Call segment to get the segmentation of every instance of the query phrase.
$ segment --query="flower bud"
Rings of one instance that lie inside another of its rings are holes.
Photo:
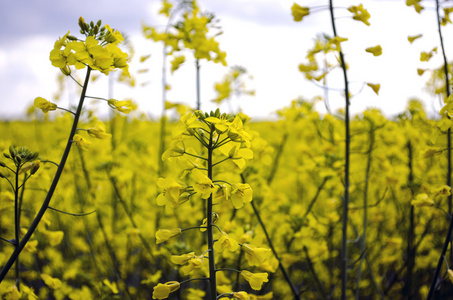
[[[66,76],[69,76],[71,74],[71,70],[69,66],[67,64],[64,68],[60,68],[61,72]]]

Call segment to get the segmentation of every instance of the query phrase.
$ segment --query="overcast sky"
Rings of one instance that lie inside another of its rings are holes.
[[[78,31],[77,19],[82,15],[86,21],[102,19],[103,23],[118,29],[128,37],[136,51],[136,58],[142,55],[151,54],[151,59],[141,65],[135,62],[131,65],[131,73],[143,68],[151,69],[148,73],[137,75],[138,86],[133,89],[120,84],[115,84],[113,95],[116,99],[131,97],[138,103],[139,109],[151,118],[156,118],[161,110],[161,59],[162,45],[143,39],[141,31],[141,23],[163,28],[166,20],[157,14],[161,1],[153,0],[108,0],[81,1],[19,0],[21,1],[0,1],[0,85],[2,92],[0,118],[13,118],[23,116],[27,107],[31,105],[35,97],[40,96],[51,100],[57,88],[56,78],[59,70],[53,67],[48,59],[55,40],[69,30],[76,36]],[[402,112],[411,96],[423,99],[427,110],[433,113],[440,108],[438,103],[423,90],[429,75],[417,76],[416,68],[440,67],[442,60],[439,54],[429,63],[419,62],[420,51],[429,51],[439,43],[434,10],[428,8],[418,15],[413,8],[405,6],[405,1],[335,1],[343,7],[336,9],[338,35],[350,39],[342,44],[349,67],[349,75],[352,93],[358,94],[352,99],[352,113],[358,113],[369,107],[378,107],[390,116]],[[322,33],[333,35],[327,10],[308,16],[301,22],[297,23],[292,20],[291,11],[293,0],[198,0],[202,10],[213,12],[219,18],[224,34],[218,37],[221,49],[227,52],[228,66],[239,65],[244,66],[254,78],[247,84],[256,91],[256,96],[241,99],[241,107],[245,113],[256,118],[268,118],[276,115],[274,111],[290,104],[291,100],[300,96],[309,99],[324,92],[307,80],[298,70],[298,64],[305,61],[306,52],[312,45],[316,35]],[[173,88],[168,95],[169,100],[195,105],[195,71],[193,59],[189,59],[168,81]],[[202,62],[201,74],[202,86],[202,108],[207,111],[216,107],[210,101],[215,95],[213,88],[214,83],[221,80],[229,68],[210,62]],[[346,7],[362,3],[371,14],[370,27],[353,20]],[[90,85],[88,93],[93,96],[108,97],[107,80],[103,74],[98,81]],[[67,96],[57,104],[64,107],[77,102],[74,83],[66,81]],[[450,25],[443,29],[447,52],[453,54],[453,36]],[[329,96],[330,106],[334,109],[344,106],[341,94],[332,92]],[[363,49],[379,44],[383,47],[383,55],[375,57]],[[370,88],[362,88],[364,82],[381,83],[380,95],[376,96]],[[328,84],[335,88],[343,88],[342,77],[331,77]],[[322,1],[295,1],[303,6],[320,6]],[[420,34],[424,36],[410,45],[406,36]],[[106,109],[105,105],[88,103],[99,108],[100,114]],[[317,108],[324,112],[324,104],[320,103]]]

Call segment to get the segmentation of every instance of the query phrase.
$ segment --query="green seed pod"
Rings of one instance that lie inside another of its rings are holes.
[[[32,175],[36,173],[40,166],[40,162],[39,160],[34,162],[32,167],[30,171],[31,176]]]

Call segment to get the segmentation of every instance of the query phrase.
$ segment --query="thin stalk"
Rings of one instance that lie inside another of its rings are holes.
[[[209,299],[213,300],[217,298],[216,279],[215,259],[214,254],[213,221],[212,213],[213,213],[212,206],[213,208],[213,199],[212,194],[208,197],[207,206],[207,231],[208,239],[209,261],[209,275],[210,295]],[[213,133],[215,128],[212,124],[211,128],[209,140],[207,169],[208,167],[208,178],[212,180],[213,178],[213,165],[212,161],[213,143]]]
[[[282,139],[278,147],[276,157],[274,158],[270,173],[267,179],[267,183],[269,186],[272,182],[277,171],[280,159],[280,156],[281,158],[283,151],[285,143],[286,144],[288,136],[288,134],[289,133],[285,132],[282,137]]]
[[[444,63],[443,68],[445,76],[445,88],[447,99],[450,95],[450,85],[448,67],[448,62],[444,45],[442,32],[441,29],[441,17],[439,12],[440,8],[439,4],[439,0],[436,0],[436,11],[438,30],[443,60]],[[447,135],[447,158],[448,166],[447,173],[446,184],[451,187],[452,168],[451,149],[451,143],[452,145],[451,136],[451,128],[448,128]],[[448,197],[448,212],[450,216],[452,213],[452,204],[453,196],[451,193]],[[450,241],[450,261],[453,261],[453,241]]]
[[[91,71],[91,67],[87,67],[87,71],[82,91],[77,109],[74,118],[73,123],[67,142],[64,152],[51,185],[48,192],[46,197],[39,211],[35,217],[27,232],[22,239],[19,244],[8,260],[0,273],[0,283],[1,283],[23,249],[30,239],[39,224],[47,209],[54,193],[58,183],[71,149],[73,137],[76,131],[79,119],[82,109],[89,81]]]
[[[436,268],[434,274],[430,287],[427,298],[429,300],[433,297],[436,287],[436,285],[445,256],[448,248],[448,244],[451,243],[451,237],[453,229],[453,217],[450,220],[449,226],[446,237],[438,263]],[[437,18],[438,30],[442,52],[444,64],[444,69],[446,88],[446,93],[447,97],[450,96],[450,88],[448,76],[448,63],[445,50],[441,28],[441,19],[439,11],[440,7],[439,4],[439,0],[436,0],[436,14]],[[448,147],[447,156],[448,165],[447,176],[447,185],[451,187],[451,172],[452,168],[451,153],[451,129],[449,128],[447,132],[447,149]],[[448,200],[449,210],[449,214],[451,215],[453,195],[449,195]],[[450,248],[450,261],[453,261],[453,243]]]
[[[15,228],[15,238],[16,242],[15,246],[16,252],[19,246],[18,240],[19,242],[20,238],[20,215],[19,194],[19,172],[21,167],[19,164],[16,169],[15,176],[15,186],[14,190],[15,202],[15,212],[14,216],[15,224],[14,230]],[[20,275],[19,256],[18,256],[15,263],[15,284],[18,289],[19,292],[20,290]]]
[[[345,61],[341,46],[339,46],[339,53],[341,66],[343,73],[345,89],[344,87],[345,97],[345,168],[343,210],[342,233],[341,267],[341,279],[342,281],[341,292],[342,290],[341,299],[346,300],[347,278],[347,231],[348,217],[349,195],[349,181],[350,147],[350,124],[349,107],[350,103],[349,98],[349,87]],[[337,37],[337,33],[335,23],[333,3],[333,0],[329,0],[329,7],[333,32],[335,37]]]
[[[164,43],[163,50],[162,73],[162,109],[160,122],[159,153],[158,158],[157,156],[158,162],[158,173],[157,171],[158,179],[164,175],[165,169],[164,161],[162,159],[162,154],[164,153],[165,147],[166,123],[166,114],[165,103],[167,96],[167,72],[166,61],[167,55],[166,46]]]
[[[197,110],[199,110],[201,109],[201,105],[200,84],[200,66],[199,59],[196,59],[196,93],[197,107],[196,105]]]
[[[299,294],[294,285],[288,273],[284,267],[278,254],[276,251],[272,241],[260,216],[260,214],[257,208],[256,209],[255,201],[252,201],[251,204],[255,214],[262,228],[267,240],[270,247],[274,255],[278,261],[279,263],[279,267],[294,296],[294,300],[298,300],[300,299]]]

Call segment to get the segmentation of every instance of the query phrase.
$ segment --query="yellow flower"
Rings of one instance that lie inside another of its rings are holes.
[[[188,197],[181,197],[184,187],[173,179],[174,178],[159,178],[157,181],[157,185],[165,191],[159,194],[156,201],[159,206],[170,205],[174,208],[178,207],[180,203],[184,201]]]
[[[368,87],[369,85],[377,95],[379,94],[380,86],[380,84],[377,84],[367,83]]]
[[[119,43],[123,41],[124,39],[119,31],[117,30],[112,29],[109,25],[106,24],[105,27],[107,30],[107,32],[105,36],[105,41],[107,41],[109,43]]]
[[[183,56],[175,56],[171,62],[171,73],[172,73],[178,69],[179,69],[180,65],[184,63],[185,61],[185,57]]]
[[[108,105],[112,108],[117,110],[123,113],[128,114],[132,111],[133,107],[132,101],[131,100],[121,101],[113,99],[109,99],[108,101]]]
[[[73,143],[78,147],[84,150],[88,150],[87,146],[88,147],[91,143],[85,139],[80,135],[79,134],[75,134],[73,138]]]
[[[407,37],[407,38],[410,43],[412,43],[417,39],[422,37],[422,34],[418,34],[420,35],[410,36]]]
[[[111,137],[111,134],[106,133],[105,131],[105,127],[102,121],[98,121],[94,127],[88,129],[87,131],[90,136],[94,138],[102,139],[106,139]]]
[[[369,12],[365,9],[364,9],[362,4],[361,4],[357,6],[352,6],[348,8],[349,11],[354,14],[353,19],[362,22],[368,26],[370,25],[369,21],[367,20],[371,17],[370,16]]]
[[[370,47],[365,49],[366,52],[371,53],[375,56],[380,56],[382,53],[382,47],[380,45],[376,45],[378,46]]]
[[[431,191],[431,192],[435,197],[436,195],[449,196],[451,193],[451,187],[450,187],[447,185],[443,185]]]
[[[431,199],[429,197],[426,193],[421,193],[416,196],[416,198],[411,201],[411,205],[416,206],[414,207],[428,206],[432,206],[434,205],[434,201]]]
[[[273,294],[273,292],[270,292],[264,295],[255,295],[251,294],[249,295],[250,299],[251,300],[270,300],[274,299]]]
[[[250,184],[243,183],[239,183],[232,186],[231,197],[232,203],[235,208],[238,209],[242,207],[244,203],[248,203],[252,201],[252,199],[253,191],[249,185]]]
[[[193,186],[195,192],[200,193],[202,199],[207,199],[211,194],[214,190],[214,186],[212,183],[211,179],[210,179],[198,169],[194,169],[192,172],[192,178],[193,178],[195,182]]]
[[[264,282],[268,282],[268,274],[266,273],[252,273],[248,271],[242,269],[241,274],[249,283],[252,289],[256,290],[260,290],[261,289]]]
[[[119,293],[118,288],[116,282],[111,283],[108,279],[104,279],[103,282],[112,292],[113,294],[117,294]]]
[[[261,265],[267,258],[270,254],[271,249],[262,248],[258,248],[252,245],[248,244],[244,243],[246,244],[242,244],[242,249],[245,253],[245,256],[250,265],[257,266]]]
[[[45,113],[52,111],[57,109],[57,105],[53,103],[52,103],[45,99],[41,97],[37,97],[34,101],[34,106],[40,109]]]
[[[195,256],[189,259],[187,263],[189,263],[188,264],[182,267],[181,270],[182,271],[184,275],[188,275],[189,273],[195,269],[198,269],[202,267],[202,264],[204,260],[204,256],[202,255],[198,256]]]
[[[51,246],[55,246],[61,243],[62,240],[64,236],[64,232],[62,231],[50,231],[46,230],[44,233],[44,236],[45,234],[47,240]]]
[[[249,300],[250,298],[248,294],[245,292],[242,291],[238,292],[233,292],[232,297],[233,295],[233,299],[245,300]]]
[[[222,231],[222,236],[215,242],[214,246],[214,250],[219,252],[223,252],[226,248],[227,249],[232,252],[236,251],[239,247],[239,245],[237,241],[229,237],[227,233],[223,232]]]
[[[156,244],[159,244],[168,240],[174,237],[176,237],[182,234],[182,232],[180,228],[177,228],[173,229],[159,229],[155,234],[156,240]]]
[[[176,264],[181,265],[183,265],[189,262],[190,259],[195,257],[195,252],[191,252],[186,254],[180,255],[172,255],[171,257],[171,261]]]
[[[58,278],[53,278],[50,276],[44,273],[43,273],[40,275],[46,285],[52,289],[56,290],[62,287],[62,283],[61,280],[57,279]]]
[[[170,293],[177,291],[180,287],[180,286],[179,282],[175,281],[170,281],[163,284],[159,283],[158,285],[154,287],[153,294],[153,299],[164,299],[168,298]]]
[[[303,17],[304,17],[310,14],[309,9],[310,11],[309,7],[303,7],[295,3],[294,3],[291,8],[292,12],[292,15],[294,19],[294,21],[298,22],[302,21]]]
[[[434,55],[435,54],[437,53],[437,47],[433,48],[430,52],[421,52],[420,57],[420,61],[425,62],[425,61],[428,62]]]

